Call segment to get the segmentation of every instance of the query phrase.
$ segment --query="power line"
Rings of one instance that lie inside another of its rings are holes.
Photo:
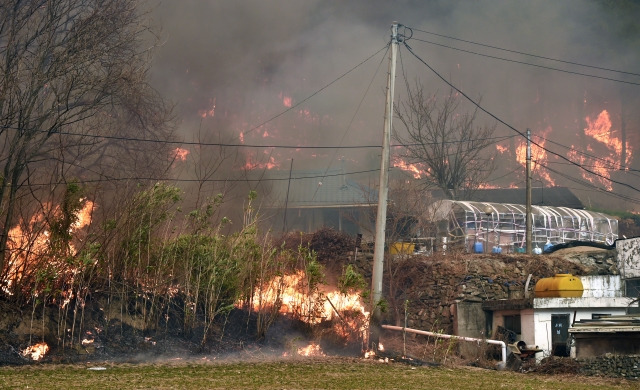
[[[454,85],[448,81],[442,76],[432,67],[412,50],[405,40],[404,45],[411,54],[422,63],[444,82],[463,96],[476,107],[488,115],[526,139],[526,135],[492,113],[486,109]],[[566,157],[560,154],[550,150],[535,142],[536,141],[531,141],[532,144],[568,162],[593,175],[603,178],[612,182],[639,192],[640,190],[632,185],[614,180],[598,173],[585,168]]]
[[[638,170],[634,170],[628,169],[630,170],[624,170],[612,169],[608,167],[603,167],[606,169],[610,169],[616,172],[623,172],[627,173],[632,176],[640,178],[640,176],[637,172],[638,172]],[[565,165],[574,165],[565,162],[553,161],[544,161],[544,163],[548,164]],[[592,168],[600,168],[599,166],[595,165],[582,164],[581,166]],[[543,163],[541,160],[540,162],[536,160],[536,164],[540,164]]]
[[[298,107],[320,93],[340,80],[367,62],[374,57],[387,48],[387,44],[385,46],[374,53],[356,65],[339,76],[335,79],[319,89],[307,97],[283,111],[266,120],[243,133],[246,134],[245,135],[254,131],[266,124],[274,120],[288,112]]]
[[[608,160],[604,158],[593,155],[562,144],[547,138],[537,135],[533,136],[553,144],[586,157],[594,160],[601,161],[606,164],[607,164],[610,169],[622,170],[629,171],[634,171],[638,172],[638,170],[630,168],[623,164],[619,164]]]
[[[594,184],[590,182],[580,179],[571,176],[542,164],[539,164],[549,171],[575,183],[594,189],[598,192],[624,200],[636,204],[640,204],[640,199],[628,196],[615,192],[608,191],[605,189],[601,188]]]
[[[340,173],[305,176],[295,176],[283,178],[269,178],[251,179],[247,178],[243,179],[188,179],[170,178],[148,177],[124,177],[118,178],[114,177],[98,179],[78,179],[74,182],[86,184],[104,182],[138,181],[151,181],[168,182],[191,183],[216,182],[250,182],[273,181],[284,181],[291,180],[312,179],[361,174],[379,171],[379,168],[375,169]],[[53,184],[67,184],[67,182],[55,182],[53,183],[32,183],[31,186],[49,186]]]
[[[385,55],[383,55],[377,67],[372,76],[370,81],[365,90],[361,99],[344,132],[340,141],[340,146],[345,138],[347,134],[351,128],[354,121],[371,87],[375,78],[378,73],[386,55],[386,54],[390,48],[391,43],[388,43],[386,48]],[[326,174],[331,166],[331,164],[335,158],[337,154],[338,148],[336,148],[334,154],[332,158],[329,162],[325,171]],[[319,189],[319,187],[317,187],[311,200],[315,199]]]
[[[640,82],[634,82],[621,80],[612,78],[563,69],[537,64],[530,63],[491,55],[485,54],[464,49],[457,48],[435,42],[414,38],[414,40],[458,51],[498,60],[524,65],[571,74],[605,80],[620,83],[640,86]]]
[[[640,74],[638,73],[631,72],[613,69],[590,65],[564,60],[544,56],[518,51],[495,46],[458,38],[414,28],[411,28],[412,30],[449,39],[467,43],[516,54],[562,63],[600,70],[636,76],[640,76]]]
[[[55,134],[63,135],[105,139],[132,142],[145,142],[161,144],[176,145],[206,147],[204,146],[226,147],[249,148],[259,148],[263,149],[267,148],[282,149],[356,149],[381,148],[381,145],[338,145],[324,146],[302,145],[284,145],[268,144],[264,145],[250,144],[223,143],[217,142],[213,143],[188,141],[176,141],[157,139],[150,139],[119,136],[114,136],[95,134],[86,134],[60,131]],[[510,136],[499,136],[477,139],[480,140],[496,140],[497,143],[507,139],[515,137],[515,135]],[[391,147],[404,146],[417,146],[420,144],[395,144]],[[18,127],[6,126],[1,126],[6,129],[18,130]],[[446,141],[445,144],[453,144],[462,142],[464,141]],[[438,144],[442,144],[439,142],[434,142],[430,143],[426,143],[423,145]],[[47,133],[47,130],[32,130],[38,132]]]

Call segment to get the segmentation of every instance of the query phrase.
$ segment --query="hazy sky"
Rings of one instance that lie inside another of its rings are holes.
[[[608,19],[595,1],[523,1],[501,0],[470,1],[292,0],[163,0],[153,11],[154,22],[162,27],[162,45],[156,54],[152,75],[154,85],[178,107],[180,134],[187,140],[199,139],[266,145],[368,145],[381,143],[387,63],[385,49],[393,20],[412,28],[414,37],[407,42],[421,58],[470,97],[482,99],[482,106],[520,131],[530,127],[535,133],[567,146],[587,148],[590,139],[584,138],[578,145],[587,115],[595,120],[605,108],[610,113],[612,137],[620,136],[621,99],[637,105],[639,87],[570,73],[585,73],[640,83],[640,77],[545,60],[446,38],[433,33],[487,45],[576,63],[629,71],[637,70],[639,50],[627,47],[615,37],[617,18]],[[339,158],[344,158],[347,172],[375,166],[377,150],[304,151],[245,149],[243,158],[288,170],[292,156],[298,168],[323,170],[340,167]],[[423,82],[431,94],[447,92],[449,87],[401,46],[398,65],[396,99],[402,99],[404,79]],[[640,146],[637,113],[627,118],[627,135],[632,151]],[[503,145],[511,150],[503,155],[506,165],[516,168],[514,142]],[[592,152],[604,155],[613,152],[594,143]],[[498,134],[513,135],[513,131],[499,125]],[[546,67],[560,68],[567,72],[552,71]],[[582,174],[574,169],[571,174],[578,177]],[[517,178],[503,183],[514,184]],[[505,61],[487,56],[510,59]],[[492,120],[484,114],[482,120]]]

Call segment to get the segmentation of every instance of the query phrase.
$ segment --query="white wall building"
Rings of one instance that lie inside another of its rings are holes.
[[[518,300],[518,304],[511,309],[507,303],[498,310],[493,310],[491,316],[492,334],[501,327],[513,333],[516,339],[524,341],[527,345],[535,345],[543,351],[536,354],[538,360],[548,356],[570,356],[571,351],[569,334],[568,330],[574,322],[607,316],[625,315],[635,298],[623,296],[622,278],[618,275],[600,275],[596,276],[580,276],[584,288],[582,297],[576,297],[562,298],[558,297],[546,298],[534,298],[523,307],[522,301]]]

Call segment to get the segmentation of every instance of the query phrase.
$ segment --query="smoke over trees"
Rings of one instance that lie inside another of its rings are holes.
[[[478,125],[476,121],[477,109],[471,112],[461,112],[461,98],[452,91],[446,96],[440,99],[435,95],[428,95],[418,81],[414,87],[407,86],[407,97],[394,107],[395,114],[407,132],[396,132],[394,136],[401,144],[405,145],[403,154],[410,162],[424,167],[425,182],[427,186],[440,188],[449,199],[459,199],[463,196],[467,196],[481,185],[493,171],[493,157],[485,152],[495,141],[491,138],[496,126]]]
[[[44,1],[0,0],[0,271],[6,270],[5,262],[10,228],[18,222],[21,210],[44,212],[46,202],[65,193],[63,184],[78,178],[98,180],[106,178],[117,178],[121,172],[136,172],[138,176],[148,175],[150,171],[160,171],[169,164],[163,147],[123,141],[130,137],[170,140],[169,122],[171,109],[146,81],[150,54],[141,44],[149,45],[150,31],[139,8],[139,2],[130,0],[66,0]]]

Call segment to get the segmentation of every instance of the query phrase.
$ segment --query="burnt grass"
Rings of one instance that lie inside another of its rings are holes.
[[[334,323],[327,321],[311,326],[287,315],[279,315],[264,333],[258,331],[258,319],[255,312],[236,308],[224,315],[220,315],[207,326],[201,313],[191,324],[185,326],[184,303],[179,295],[172,298],[156,297],[155,304],[163,312],[155,316],[155,324],[145,320],[146,312],[150,312],[149,297],[145,299],[127,297],[125,301],[111,295],[95,292],[85,297],[82,303],[72,301],[63,307],[53,304],[45,306],[41,304],[20,306],[0,296],[0,366],[34,364],[33,360],[21,353],[30,346],[43,341],[51,348],[37,363],[74,363],[100,360],[118,362],[141,362],[159,359],[191,358],[196,359],[204,356],[239,357],[281,356],[285,354],[296,354],[298,349],[312,342],[318,344],[327,355],[360,356],[363,349],[361,340],[349,341],[335,333]],[[315,252],[319,261],[325,268],[327,279],[333,283],[342,269],[345,256],[355,243],[350,236],[325,227],[312,234],[296,232],[283,235],[275,245],[290,246],[294,252],[300,244]]]
[[[365,349],[361,338],[353,337],[349,340],[337,334],[336,329],[343,324],[327,321],[312,326],[286,315],[279,315],[263,335],[258,333],[258,319],[256,313],[237,308],[218,318],[207,328],[202,320],[191,326],[185,326],[180,297],[173,297],[170,302],[159,301],[166,312],[154,323],[143,322],[145,302],[140,299],[121,302],[106,294],[94,293],[85,297],[82,308],[73,312],[76,302],[71,302],[63,308],[58,305],[19,306],[0,298],[0,366],[56,363],[111,362],[139,363],[208,358],[250,360],[271,359],[297,355],[297,349],[316,342],[327,356],[362,357]],[[398,296],[405,299],[437,285],[439,291],[447,290],[425,276],[448,280],[454,287],[470,273],[477,275],[492,275],[511,267],[525,267],[527,272],[543,276],[551,276],[560,268],[571,271],[595,272],[599,270],[587,270],[583,264],[567,261],[562,258],[515,256],[456,255],[426,258],[413,257],[397,264],[394,278]],[[495,358],[464,360],[448,345],[413,338],[403,339],[401,332],[385,332],[380,336],[387,348],[377,353],[379,358],[415,365],[472,365],[484,368],[495,368]],[[349,250],[353,245],[352,241],[331,230],[324,230],[312,235],[295,234],[298,241],[289,239],[285,242],[306,244],[317,249],[318,260],[324,265],[328,281],[334,281],[349,260]],[[35,362],[21,353],[28,347],[44,340],[50,349],[43,359]],[[390,299],[389,321],[393,324],[393,313],[401,313],[402,301]],[[360,269],[365,277],[370,276],[370,269]]]
[[[313,326],[285,314],[280,314],[263,335],[258,336],[257,313],[237,308],[218,318],[206,330],[203,322],[185,331],[180,313],[176,309],[167,316],[168,320],[151,327],[140,325],[140,313],[133,310],[110,319],[105,314],[108,297],[94,294],[86,302],[81,314],[76,315],[75,323],[72,315],[56,306],[38,307],[18,307],[6,301],[0,301],[0,366],[57,363],[79,363],[95,361],[138,363],[177,359],[186,360],[210,357],[240,359],[258,359],[297,355],[297,350],[313,343],[319,345],[325,354],[333,356],[361,356],[363,351],[362,340],[349,341],[337,334],[335,321],[325,321]],[[44,358],[35,361],[21,353],[28,347],[43,341],[50,347]]]

